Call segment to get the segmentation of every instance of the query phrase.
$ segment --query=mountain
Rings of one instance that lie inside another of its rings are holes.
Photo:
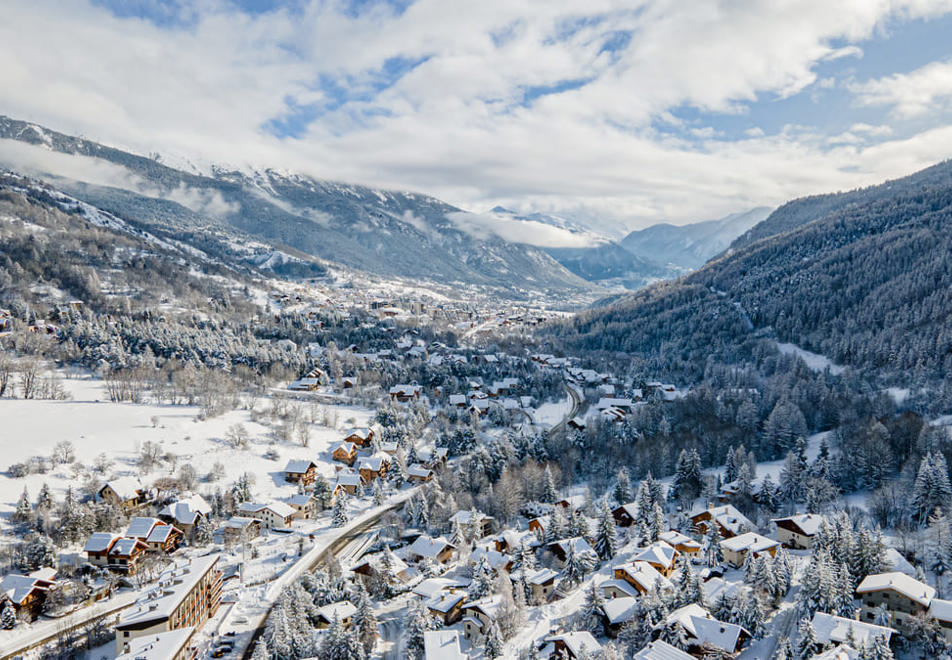
[[[941,163],[908,176],[876,185],[851,191],[805,197],[788,202],[777,209],[764,220],[736,238],[731,247],[737,248],[750,244],[764,238],[790,231],[811,222],[847,208],[889,198],[897,194],[911,192],[920,188],[929,188],[952,185],[952,177],[947,163]]]
[[[149,231],[200,237],[207,234],[219,236],[225,242],[251,237],[280,252],[295,252],[381,275],[492,287],[518,297],[537,291],[579,291],[592,289],[591,285],[562,266],[546,252],[530,245],[508,241],[491,232],[476,231],[472,215],[437,199],[416,193],[381,190],[274,171],[243,171],[214,168],[207,173],[186,172],[162,164],[157,158],[148,158],[10,118],[0,117],[0,139],[18,141],[0,143],[0,162],[14,169],[38,173],[67,193]]]
[[[711,361],[734,365],[764,353],[763,343],[787,342],[888,382],[944,383],[952,368],[952,270],[952,161],[948,161],[901,180],[893,181],[845,196],[830,196],[832,211],[794,229],[741,245],[680,280],[658,284],[607,306],[592,310],[552,330],[569,347],[630,353],[667,369],[698,378]],[[786,204],[792,218],[798,207],[817,210],[816,197]]]
[[[758,207],[744,212],[732,214],[720,219],[679,226],[662,223],[631,232],[621,242],[622,247],[640,257],[664,264],[669,264],[681,269],[694,270],[729,247],[736,238],[768,217],[771,209],[764,207]]]
[[[539,233],[545,232],[546,228],[554,228],[550,243],[540,248],[574,274],[588,281],[607,286],[620,286],[631,289],[637,289],[656,281],[677,276],[677,270],[657,263],[649,259],[634,254],[606,236],[560,216],[538,212],[522,215],[502,207],[498,206],[491,210],[492,215],[502,221],[507,221],[516,227],[512,230],[513,238],[519,234],[520,225],[524,225],[524,235],[536,234],[532,240],[539,240]]]

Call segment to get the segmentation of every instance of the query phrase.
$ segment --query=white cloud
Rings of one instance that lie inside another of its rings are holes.
[[[335,2],[304,2],[302,11],[281,10],[255,16],[238,13],[224,0],[205,0],[195,8],[195,23],[183,28],[159,27],[140,19],[119,19],[100,7],[52,0],[15,0],[5,5],[0,30],[0,112],[138,151],[187,155],[192,160],[282,167],[319,177],[428,192],[465,208],[486,208],[497,204],[568,213],[606,229],[714,217],[746,207],[778,203],[792,196],[866,184],[903,173],[897,164],[922,166],[935,150],[920,141],[895,141],[896,151],[880,162],[861,160],[863,143],[831,147],[827,139],[798,129],[771,136],[753,130],[736,142],[706,138],[702,147],[658,133],[652,126],[659,121],[679,121],[672,111],[682,106],[740,114],[754,99],[792,96],[817,85],[816,65],[821,61],[860,55],[859,43],[898,21],[932,16],[951,9],[950,1],[876,0],[686,3],[673,0],[589,0],[582,11],[577,0],[484,0],[477,2],[418,0],[398,16],[383,3],[355,16]],[[331,103],[298,139],[279,140],[261,128],[271,119],[288,116],[287,98],[300,105]],[[425,61],[388,87],[381,87],[385,63],[401,59]],[[618,31],[632,35],[611,53],[602,47]],[[334,85],[318,85],[324,79],[350,89],[350,100],[335,98]],[[718,135],[705,126],[687,126],[705,138]]]
[[[952,96],[952,61],[936,61],[908,73],[900,73],[866,82],[852,85],[851,90],[855,93],[860,104],[868,106],[890,106],[895,115],[906,118],[919,116],[934,111],[947,109]]]
[[[511,216],[488,213],[455,212],[447,214],[447,218],[459,229],[477,238],[484,239],[493,235],[511,242],[523,243],[543,247],[559,248],[566,247],[591,247],[603,242],[592,234],[572,232],[562,228],[532,220],[516,219]]]

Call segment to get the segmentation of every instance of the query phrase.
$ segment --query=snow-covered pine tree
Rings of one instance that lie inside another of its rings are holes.
[[[383,481],[382,479],[378,479],[374,481],[372,489],[373,504],[376,506],[379,506],[383,504],[385,500],[385,496],[384,494],[382,485]]]
[[[735,450],[733,445],[729,445],[726,456],[724,472],[724,480],[728,483],[732,482],[737,479],[737,466],[735,463]]]
[[[421,601],[415,601],[408,610],[405,627],[406,652],[411,660],[420,660],[424,653],[424,633],[435,628],[435,622],[429,614]]]
[[[653,508],[648,530],[648,540],[653,543],[657,541],[661,534],[667,531],[667,520],[665,516],[663,508],[660,504],[655,504]]]
[[[271,660],[272,656],[265,639],[262,637],[257,641],[250,660]]]
[[[357,609],[353,616],[351,623],[351,627],[368,655],[370,654],[375,644],[378,633],[378,627],[376,618],[374,612],[373,604],[367,592],[363,588],[359,588],[356,597],[356,605]]]
[[[5,600],[2,609],[0,612],[0,628],[7,630],[13,629],[17,624],[17,620],[14,608],[10,600]]]
[[[694,571],[690,560],[687,554],[682,554],[680,564],[680,572],[675,584],[674,607],[682,607],[694,603],[704,606],[703,598],[703,594],[697,574]]]
[[[614,492],[614,499],[618,505],[629,503],[632,499],[631,484],[630,474],[627,467],[623,466],[618,471],[616,478],[616,482]]]
[[[37,511],[50,511],[53,507],[53,500],[47,483],[43,482],[37,498],[36,507]]]
[[[490,660],[494,660],[502,656],[504,652],[504,644],[501,632],[496,621],[492,621],[487,631],[484,643],[484,656]]]
[[[776,511],[778,507],[778,497],[777,488],[768,472],[764,477],[761,483],[760,488],[757,494],[757,500],[760,505],[768,511]]]
[[[608,506],[607,502],[603,501],[600,508],[600,514],[595,542],[595,549],[598,553],[600,558],[604,560],[612,559],[615,555],[617,550],[617,545],[616,530],[612,513]]]
[[[921,524],[936,508],[947,509],[952,501],[952,486],[949,479],[947,466],[944,456],[939,452],[929,452],[922,458],[913,487],[912,504]]]
[[[347,524],[349,519],[346,510],[346,495],[342,490],[334,499],[332,518],[332,525],[335,527],[342,527]]]
[[[859,656],[861,660],[894,660],[894,654],[884,636],[876,636],[869,644],[865,645]]]
[[[27,487],[25,485],[11,518],[11,520],[18,523],[26,523],[32,518],[32,507]]]
[[[197,546],[204,546],[210,544],[212,541],[214,529],[210,521],[208,521],[206,517],[202,516],[195,525],[195,532],[194,539]]]
[[[689,450],[682,449],[676,462],[675,471],[669,491],[669,496],[672,500],[691,501],[699,496],[702,484],[701,463],[699,454],[694,447]]]
[[[723,552],[720,543],[721,538],[716,524],[712,521],[707,527],[704,542],[704,553],[705,561],[710,568],[719,564],[723,561]]]
[[[604,613],[603,609],[604,603],[604,598],[593,580],[585,591],[585,599],[579,614],[580,619],[579,623],[582,628],[596,634],[600,633],[603,629],[602,623]]]
[[[579,584],[584,578],[594,567],[596,562],[592,555],[589,551],[576,551],[575,544],[570,542],[566,553],[566,557],[563,567],[563,573],[567,581],[571,584]]]
[[[795,649],[796,657],[800,660],[808,660],[813,657],[819,646],[819,642],[810,618],[802,617],[798,625],[798,636]]]
[[[475,564],[472,571],[472,577],[468,592],[468,599],[472,601],[477,600],[486,596],[492,591],[493,579],[493,571],[484,553]]]
[[[557,490],[550,467],[546,464],[543,477],[542,492],[540,498],[541,501],[545,503],[554,503],[558,498]]]

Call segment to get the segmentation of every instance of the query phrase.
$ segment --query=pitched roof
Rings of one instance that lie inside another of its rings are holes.
[[[442,630],[426,631],[424,634],[424,656],[425,660],[467,660],[470,656],[460,650],[459,630]]]
[[[891,572],[871,575],[865,577],[855,591],[858,593],[866,593],[891,589],[924,606],[929,606],[935,595],[935,589],[912,578],[902,573]]]
[[[611,625],[615,625],[626,622],[633,618],[638,608],[639,599],[632,597],[620,597],[608,600],[602,605],[603,612]]]
[[[721,540],[721,548],[727,550],[737,552],[751,551],[757,553],[779,545],[779,542],[768,538],[753,532],[749,532],[727,539]]]
[[[852,628],[852,636],[856,643],[862,645],[867,645],[878,637],[884,637],[887,642],[896,631],[892,628],[875,625],[856,620],[846,618],[825,613],[817,612],[814,616],[812,622],[818,641],[822,644],[845,642],[850,636],[850,632]]]
[[[181,531],[171,525],[162,524],[153,528],[146,540],[147,543],[165,543],[172,534],[176,532],[182,533]]]
[[[115,541],[122,537],[121,535],[112,533],[100,532],[96,532],[91,535],[84,546],[84,552],[105,552],[112,546]]]
[[[165,524],[155,518],[149,517],[134,517],[131,521],[126,531],[125,536],[132,538],[137,538],[144,539],[148,537],[155,526]]]
[[[796,515],[783,518],[773,519],[774,524],[787,523],[795,527],[804,535],[809,536],[813,536],[818,532],[823,521],[824,517],[817,514],[798,514]]]
[[[329,622],[333,621],[335,614],[339,620],[351,617],[358,609],[349,601],[343,600],[320,607],[317,611],[317,614]]]
[[[650,643],[633,656],[633,660],[694,660],[693,656],[663,641],[660,640]]]
[[[285,468],[285,473],[304,474],[312,467],[316,467],[316,464],[312,461],[305,459],[300,460],[289,460]]]
[[[114,556],[127,557],[131,556],[140,545],[142,550],[147,547],[141,540],[133,538],[120,538],[114,543],[109,552],[110,557]]]
[[[9,574],[0,579],[0,594],[10,599],[14,604],[19,605],[36,589],[46,591],[48,588],[45,583],[49,581],[37,577],[14,574]]]
[[[578,631],[576,632],[569,632],[551,636],[545,639],[552,642],[561,641],[571,651],[573,655],[578,656],[584,647],[588,652],[593,653],[597,652],[601,650],[601,646],[590,632],[584,631]]]
[[[415,540],[411,545],[406,548],[407,555],[416,555],[428,558],[435,558],[448,547],[453,548],[455,547],[442,537],[433,538],[428,536],[422,535]]]
[[[466,594],[461,592],[448,592],[440,591],[424,602],[427,608],[440,613],[447,613],[466,598]]]
[[[930,616],[940,621],[947,622],[952,622],[952,601],[935,598],[931,602],[929,612]]]
[[[193,525],[199,515],[208,516],[211,512],[211,507],[200,495],[194,494],[189,497],[170,504],[163,508],[158,515],[171,518],[177,523],[187,525]]]
[[[690,537],[675,530],[670,530],[659,535],[659,540],[663,541],[672,546],[681,545],[700,548],[701,544]]]
[[[616,567],[616,570],[622,570],[638,584],[647,591],[654,589],[659,582],[662,589],[668,589],[672,587],[672,583],[651,565],[646,562],[641,561],[637,561],[632,564]]]
[[[641,550],[641,552],[632,559],[635,561],[642,561],[661,565],[667,568],[673,566],[677,552],[672,546],[667,543],[662,541],[658,541]]]
[[[109,480],[100,490],[100,494],[107,486],[114,491],[121,500],[125,501],[133,499],[137,497],[142,486],[138,479],[134,477],[127,476]]]

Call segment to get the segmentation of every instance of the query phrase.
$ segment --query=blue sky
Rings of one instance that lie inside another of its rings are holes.
[[[12,0],[1,28],[0,112],[144,153],[159,152],[170,162],[280,168],[314,176],[426,192],[475,212],[496,206],[561,214],[613,234],[657,222],[688,223],[798,196],[867,185],[952,157],[952,0],[841,1],[797,0],[778,4],[744,0],[688,4],[674,0],[552,0],[543,4],[526,0],[290,0],[78,0],[66,6],[53,0]]]

